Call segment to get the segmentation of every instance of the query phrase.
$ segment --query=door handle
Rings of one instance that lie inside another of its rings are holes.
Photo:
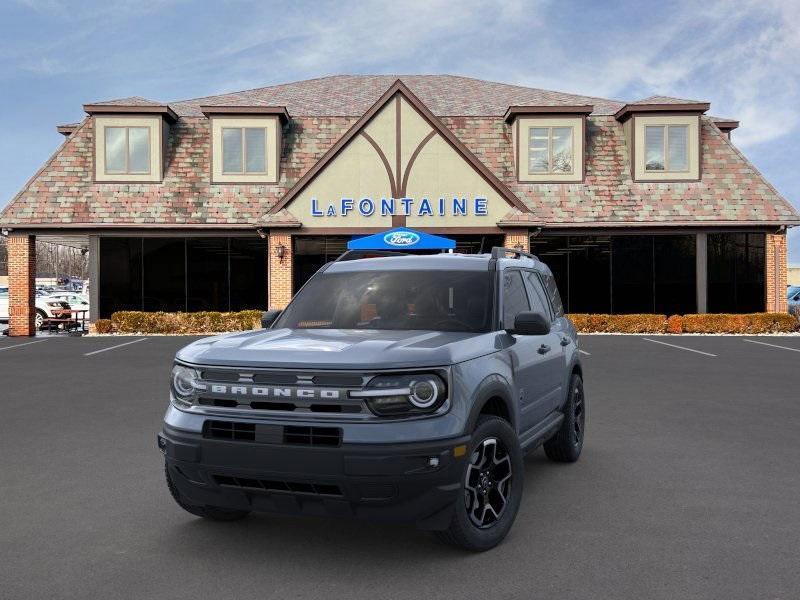
[[[560,342],[561,346],[568,346],[570,343],[570,339],[567,337],[562,337]]]
[[[542,344],[538,349],[538,353],[543,354],[545,354],[551,350],[550,346],[545,344]]]

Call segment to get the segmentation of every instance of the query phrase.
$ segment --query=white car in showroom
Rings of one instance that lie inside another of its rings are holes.
[[[58,312],[62,310],[69,310],[71,307],[67,301],[50,295],[42,296],[37,295],[35,299],[35,308],[36,312],[35,321],[37,329],[41,329],[45,319],[58,317]],[[0,287],[0,322],[7,322],[9,319],[9,296],[8,287]]]

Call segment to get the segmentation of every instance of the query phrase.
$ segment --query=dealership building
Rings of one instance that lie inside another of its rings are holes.
[[[280,308],[322,264],[337,257],[353,238],[401,227],[451,238],[460,252],[482,252],[499,245],[532,251],[553,269],[569,313],[685,313],[786,311],[786,228],[800,223],[800,216],[735,146],[736,120],[710,116],[708,102],[659,96],[624,102],[444,75],[346,76],[322,78],[208,97],[166,103],[135,97],[87,104],[82,122],[57,127],[66,140],[0,214],[0,225],[8,238],[11,335],[32,335],[36,239],[82,247],[89,251],[92,317],[107,317],[117,310],[180,311]]]

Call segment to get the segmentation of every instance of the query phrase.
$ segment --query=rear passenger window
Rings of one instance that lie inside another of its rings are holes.
[[[513,327],[515,318],[518,313],[530,310],[528,299],[520,272],[516,270],[505,270],[503,276],[503,324],[504,328],[509,328]]]
[[[551,313],[548,301],[539,278],[536,273],[529,271],[525,271],[523,276],[526,282],[528,294],[532,311],[538,312],[546,317],[551,318]]]
[[[554,312],[554,318],[564,317],[564,313],[563,304],[554,277],[550,274],[542,274],[542,279],[544,283],[547,294]]]

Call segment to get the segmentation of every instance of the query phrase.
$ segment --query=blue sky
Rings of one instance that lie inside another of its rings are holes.
[[[787,199],[800,207],[800,73],[800,2],[775,0],[715,0],[676,2],[580,2],[537,0],[496,2],[479,0],[455,3],[430,0],[402,2],[274,2],[239,0],[3,0],[0,12],[3,34],[0,38],[0,165],[0,207],[12,197],[61,142],[54,125],[81,120],[83,103],[134,95],[165,101],[201,96],[338,73],[450,73],[530,86],[619,99],[633,99],[659,94],[711,101],[711,114],[739,119],[743,125],[733,133],[735,142]],[[800,231],[790,232],[790,263],[800,263]]]

